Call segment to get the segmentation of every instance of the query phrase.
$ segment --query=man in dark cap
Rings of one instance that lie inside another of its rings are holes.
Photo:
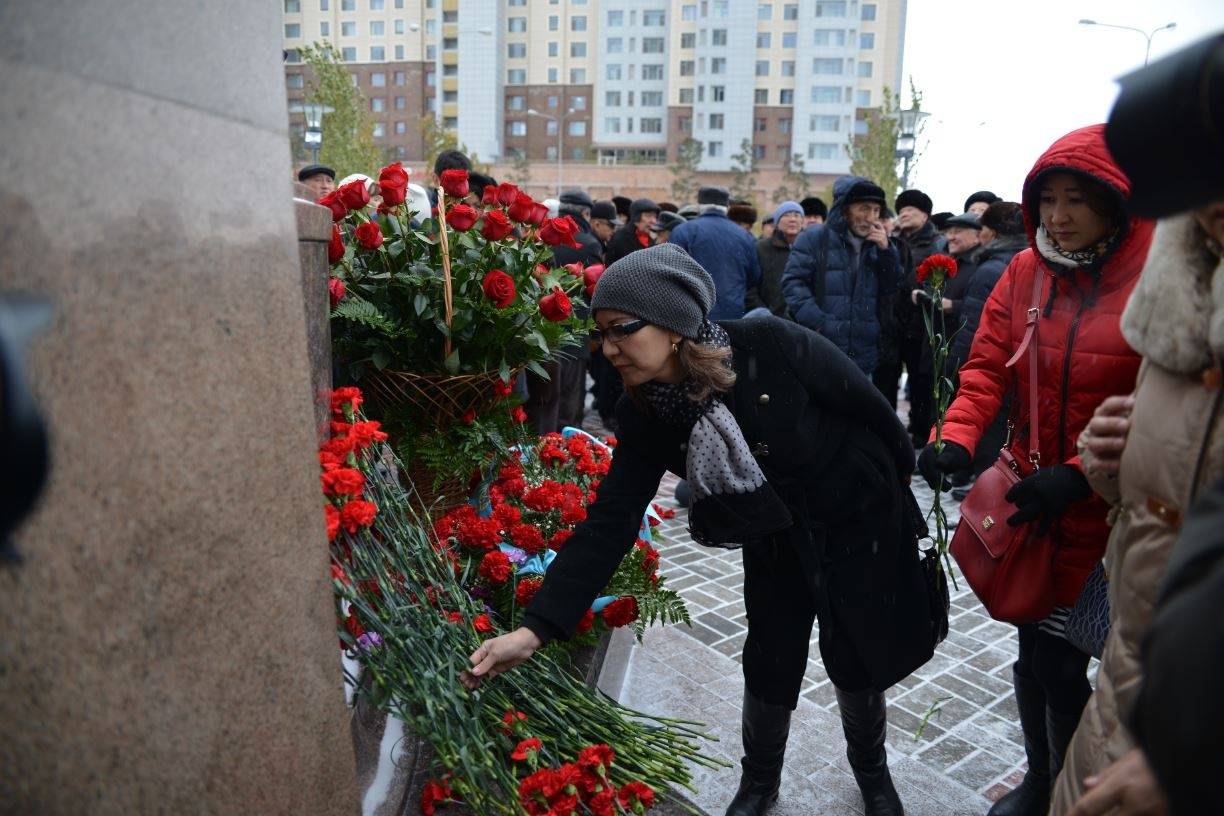
[[[660,213],[658,218],[654,224],[649,228],[657,244],[667,243],[673,230],[680,225],[687,221],[675,213],[664,210]]]
[[[632,252],[651,246],[653,242],[649,229],[656,219],[660,211],[658,206],[653,200],[642,198],[631,202],[627,223],[615,232],[609,242],[605,254],[605,262],[609,265]]]
[[[936,230],[942,234],[945,228],[946,222],[954,216],[954,213],[946,211],[941,211],[943,212],[933,214],[930,219],[934,225]]]
[[[771,237],[776,227],[775,216],[771,214],[765,217],[761,222],[761,227],[760,234],[761,238],[767,238]]]
[[[851,358],[866,375],[871,376],[877,364],[880,329],[879,299],[897,291],[903,276],[901,254],[898,246],[889,239],[880,222],[880,214],[885,205],[884,190],[863,177],[843,176],[834,183],[834,200],[828,223],[806,227],[793,246],[783,275],[783,293],[790,311],[798,322],[822,334]]]
[[[697,218],[676,227],[668,240],[686,250],[715,279],[716,301],[709,317],[713,320],[742,318],[744,314],[747,291],[760,285],[762,276],[755,243],[750,233],[730,220],[727,215],[730,195],[727,189],[720,187],[702,187],[698,192],[697,200],[701,213]],[[751,221],[756,221],[754,212]]]
[[[616,195],[611,200],[614,205],[620,219],[628,223],[630,220],[630,212],[632,205],[632,200],[625,196]]]
[[[298,180],[310,188],[316,201],[323,196],[335,189],[335,172],[332,168],[319,164],[311,164],[302,168],[297,175]]]
[[[828,209],[824,201],[817,197],[806,197],[799,202],[804,214],[805,222],[805,227],[814,224],[823,224],[826,220],[828,216]]]
[[[600,242],[605,252],[608,243],[617,228],[624,224],[619,217],[614,204],[610,201],[600,200],[594,202],[591,208],[590,219],[591,231]]]
[[[966,200],[964,208],[964,213],[971,213],[980,217],[987,207],[992,204],[1002,200],[999,196],[990,191],[983,190],[971,194]]]
[[[727,217],[734,223],[740,226],[744,229],[751,235],[756,223],[757,213],[756,209],[750,204],[735,203],[729,206],[727,210]]]
[[[700,214],[700,209],[698,205],[694,203],[684,204],[678,211],[678,214],[687,220],[695,220]]]

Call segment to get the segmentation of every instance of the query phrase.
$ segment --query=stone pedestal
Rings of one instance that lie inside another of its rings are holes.
[[[53,472],[40,507],[16,537],[26,563],[0,572],[0,812],[46,814],[340,814],[359,810],[338,658],[316,458],[316,419],[291,184],[279,5],[225,1],[186,6],[121,0],[9,0],[0,10],[0,287],[46,294],[56,300],[54,325],[33,345],[30,372],[50,428]]]

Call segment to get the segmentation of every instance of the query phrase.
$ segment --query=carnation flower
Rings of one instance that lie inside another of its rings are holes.
[[[521,607],[527,607],[542,584],[544,580],[538,576],[532,576],[520,580],[516,588],[515,595],[516,603]]]
[[[473,627],[477,632],[484,633],[489,633],[495,630],[488,614],[483,613],[475,617],[472,623]]]
[[[329,496],[360,495],[365,485],[365,479],[363,474],[355,468],[341,467],[325,471],[320,475],[324,494]]]
[[[331,410],[338,415],[344,415],[344,411],[356,411],[361,405],[364,400],[359,389],[355,387],[341,387],[333,390],[331,398]]]
[[[638,606],[635,596],[627,595],[621,597],[605,606],[602,613],[605,623],[611,628],[617,628],[627,625],[638,618]]]
[[[538,738],[530,737],[519,742],[510,755],[512,760],[517,761],[526,761],[529,757],[538,753],[542,748],[542,743]]]
[[[916,269],[916,279],[919,284],[925,283],[929,279],[935,288],[940,288],[946,280],[956,276],[958,269],[958,264],[954,257],[941,254],[935,254],[928,256]]]
[[[436,808],[438,804],[452,801],[453,793],[449,786],[443,782],[436,780],[430,780],[425,785],[422,791],[420,803],[421,811],[424,816],[435,816]]]
[[[348,533],[356,533],[360,527],[366,527],[372,525],[378,509],[374,503],[360,499],[353,499],[346,503],[341,510],[341,524]]]
[[[622,786],[618,792],[617,797],[622,807],[634,813],[640,813],[654,805],[654,790],[640,781],[631,781]]]
[[[494,549],[484,555],[480,563],[479,572],[480,576],[493,585],[501,585],[509,579],[512,571],[512,565],[507,555],[499,550]]]

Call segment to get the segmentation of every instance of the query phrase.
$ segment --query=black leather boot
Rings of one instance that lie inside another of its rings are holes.
[[[889,773],[885,746],[886,726],[885,695],[873,691],[847,692],[834,687],[847,743],[847,756],[864,800],[866,816],[903,816],[904,810]]]
[[[1047,721],[1046,697],[1039,683],[1033,678],[1022,676],[1013,669],[1013,680],[1029,768],[1020,784],[1013,790],[999,799],[989,811],[987,816],[1045,816],[1049,809],[1052,780]]]
[[[785,751],[790,726],[791,710],[784,706],[771,704],[757,698],[746,690],[744,696],[742,716],[742,738],[745,754],[742,760],[742,775],[739,788],[726,812],[726,816],[762,816],[777,801]]]
[[[1050,777],[1051,783],[1056,780],[1063,767],[1066,751],[1077,728],[1083,711],[1073,715],[1056,712],[1047,706],[1046,715],[1046,728],[1048,736],[1050,771]]]

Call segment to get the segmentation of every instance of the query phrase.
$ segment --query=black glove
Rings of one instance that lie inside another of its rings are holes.
[[[956,472],[968,468],[971,463],[971,456],[965,448],[955,443],[944,441],[942,450],[937,453],[935,443],[928,444],[922,449],[917,462],[919,471],[933,490],[944,475]]]
[[[1040,518],[1036,531],[1037,535],[1045,535],[1053,523],[1071,504],[1088,498],[1091,494],[1091,488],[1084,475],[1076,468],[1069,465],[1061,464],[1039,470],[1013,486],[1005,496],[1006,500],[1016,505],[1018,511],[1007,519],[1008,524],[1015,527]]]

